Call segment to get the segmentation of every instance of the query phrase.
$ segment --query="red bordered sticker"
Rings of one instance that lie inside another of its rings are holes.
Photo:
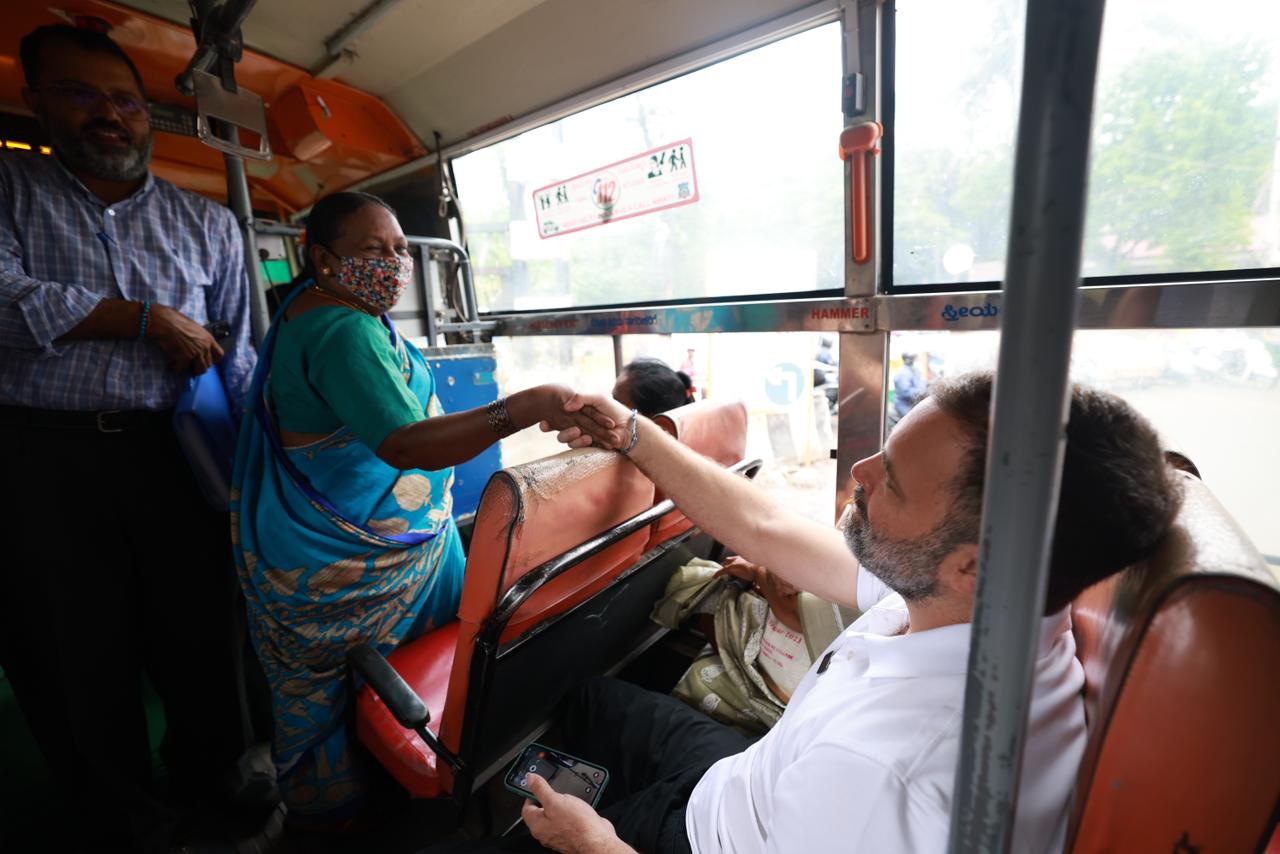
[[[643,153],[537,189],[532,195],[539,236],[544,239],[697,202],[700,198],[695,170],[692,139],[685,139],[649,150]]]

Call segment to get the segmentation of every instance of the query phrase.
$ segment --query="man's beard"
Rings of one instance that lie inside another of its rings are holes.
[[[840,524],[848,546],[860,565],[882,580],[888,587],[908,601],[925,601],[937,593],[939,564],[959,544],[974,541],[975,535],[970,524],[955,512],[949,513],[933,530],[922,536],[914,538],[894,538],[876,532],[869,524],[862,486],[855,487],[853,502],[858,512],[847,512]]]
[[[56,153],[73,170],[81,171],[101,180],[112,181],[135,181],[146,173],[153,147],[154,137],[150,131],[140,144],[118,123],[96,120],[88,123],[75,132],[63,127],[50,126],[49,130]],[[129,142],[128,149],[121,151],[105,151],[89,136],[94,127],[122,131]]]

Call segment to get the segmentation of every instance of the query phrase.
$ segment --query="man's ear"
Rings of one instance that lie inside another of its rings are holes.
[[[940,584],[966,602],[972,602],[976,589],[979,550],[977,543],[966,543],[956,547],[943,560],[939,568],[938,579]]]

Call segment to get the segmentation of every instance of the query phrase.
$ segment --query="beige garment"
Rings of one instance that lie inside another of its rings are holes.
[[[697,614],[713,614],[718,652],[696,659],[671,694],[715,719],[751,734],[764,734],[780,717],[786,705],[769,688],[760,669],[759,657],[769,611],[766,599],[752,591],[745,591],[725,577],[715,578],[719,563],[696,559],[674,572],[663,597],[655,606],[651,616],[658,624],[674,629]],[[814,660],[856,616],[856,612],[829,604],[811,594],[801,593],[799,603],[806,644]]]

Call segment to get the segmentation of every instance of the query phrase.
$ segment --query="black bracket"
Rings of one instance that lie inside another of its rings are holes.
[[[463,773],[464,765],[459,757],[443,745],[427,726],[431,719],[430,711],[424,702],[382,655],[365,642],[352,647],[348,652],[347,659],[349,664],[383,702],[401,726],[414,730],[436,754],[443,761],[458,775]]]
[[[844,76],[842,87],[842,111],[845,116],[851,118],[858,117],[865,114],[865,77],[860,71]]]

